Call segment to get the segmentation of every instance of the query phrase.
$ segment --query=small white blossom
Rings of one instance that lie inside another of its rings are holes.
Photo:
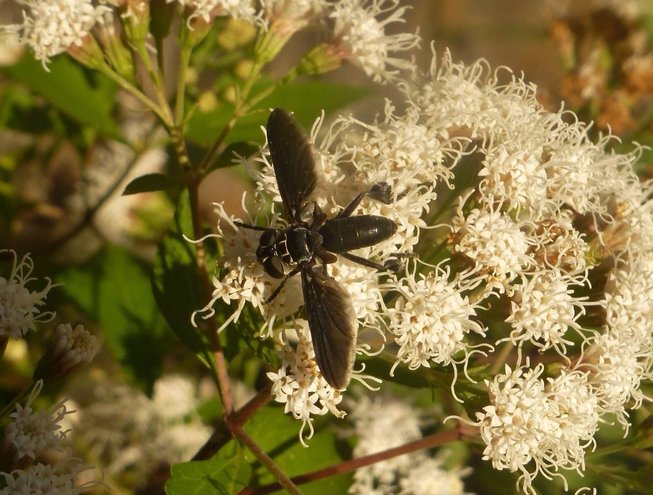
[[[272,394],[277,402],[284,404],[284,412],[292,414],[295,419],[302,421],[303,425],[300,431],[300,439],[305,446],[304,428],[308,426],[310,430],[305,439],[311,439],[313,432],[313,416],[326,414],[330,412],[337,417],[345,417],[345,412],[338,409],[338,405],[342,402],[343,397],[339,391],[328,384],[321,374],[317,365],[307,322],[297,321],[299,325],[297,331],[298,341],[295,347],[285,343],[280,351],[283,364],[276,373],[270,372],[266,374],[272,383]]]
[[[584,363],[587,367],[590,378],[590,382],[594,388],[602,411],[616,414],[620,422],[624,427],[628,426],[626,406],[635,409],[639,408],[645,397],[641,389],[641,381],[653,379],[653,346],[649,337],[648,341],[643,342],[632,339],[627,328],[624,333],[618,328],[608,330],[591,340],[589,348],[585,353]]]
[[[408,7],[398,7],[401,3],[397,0],[344,0],[332,4],[333,10],[329,16],[334,22],[332,42],[343,58],[347,59],[364,70],[366,74],[378,82],[391,79],[398,73],[397,69],[410,70],[413,65],[411,61],[390,55],[394,52],[406,51],[418,46],[420,39],[417,35],[408,33],[386,34],[387,25],[404,22],[403,17]],[[384,19],[378,19],[379,15],[384,15]]]
[[[95,25],[104,23],[104,14],[111,12],[111,8],[101,5],[96,7],[91,0],[20,0],[20,3],[28,7],[29,11],[23,11],[23,24],[8,27],[17,32],[22,43],[30,47],[34,52],[36,59],[42,61],[44,65],[48,63],[52,57],[68,50],[73,46],[81,47]]]
[[[68,459],[54,466],[40,463],[34,464],[23,470],[16,470],[9,473],[0,473],[5,479],[6,487],[0,490],[0,495],[78,495],[98,485],[98,481],[87,482],[80,485],[76,481],[80,474],[93,468],[92,466],[81,464],[72,459]]]
[[[271,30],[275,30],[281,35],[286,37],[306,26],[310,22],[320,16],[327,9],[329,5],[326,0],[261,0],[261,8],[264,13],[264,17],[267,24]]]
[[[233,218],[226,213],[221,205],[216,205],[215,211],[222,221],[218,228],[218,234],[223,240],[224,254],[220,262],[221,269],[218,276],[213,278],[214,288],[211,301],[201,310],[197,312],[204,319],[211,317],[214,313],[213,307],[218,300],[228,304],[236,302],[237,306],[218,330],[221,331],[239,318],[247,303],[262,313],[267,320],[261,332],[263,338],[271,337],[275,321],[286,317],[296,312],[303,303],[301,284],[298,276],[286,281],[283,288],[270,304],[264,303],[272,294],[281,281],[268,275],[256,258],[256,250],[261,232],[236,226]]]
[[[484,407],[476,416],[482,437],[486,445],[482,458],[490,461],[497,470],[507,469],[512,472],[521,471],[520,482],[525,492],[535,493],[531,486],[532,478],[540,471],[548,477],[559,475],[559,469],[575,469],[581,471],[584,467],[584,448],[593,444],[593,436],[598,424],[598,400],[588,382],[586,374],[578,371],[564,372],[557,378],[541,379],[544,368],[541,364],[531,369],[527,367],[511,370],[507,365],[504,374],[497,375],[492,382],[488,383],[492,405]],[[529,468],[531,462],[534,466]]]
[[[588,298],[573,297],[574,287],[583,286],[584,279],[580,278],[566,277],[555,271],[547,271],[533,274],[530,278],[523,277],[521,284],[512,284],[511,299],[511,314],[506,320],[513,328],[509,340],[521,346],[525,342],[532,342],[541,352],[552,347],[561,355],[566,355],[568,345],[574,345],[567,335],[568,329],[573,329],[580,333],[582,329],[576,320],[585,313],[584,301]]]
[[[251,0],[167,0],[167,3],[177,2],[190,10],[191,14],[189,18],[201,17],[206,23],[211,22],[212,18],[216,16],[230,16],[235,18],[247,20],[253,23],[259,20]]]
[[[163,376],[154,383],[152,400],[157,411],[161,418],[168,421],[181,420],[196,411],[198,400],[195,384],[187,377],[181,375],[172,374]]]
[[[528,209],[531,214],[544,206],[542,202],[546,199],[547,183],[547,174],[545,169],[541,164],[542,149],[531,150],[528,144],[512,142],[508,143],[501,143],[486,150],[482,169],[478,175],[485,178],[479,183],[479,189],[487,196],[493,197],[502,202],[510,209]]]
[[[409,270],[394,289],[400,293],[393,306],[386,310],[389,318],[388,329],[393,334],[399,348],[395,365],[401,362],[408,364],[410,370],[416,369],[421,366],[430,367],[432,362],[445,366],[457,361],[456,354],[462,351],[465,355],[464,360],[468,359],[469,355],[465,338],[470,332],[483,336],[486,330],[474,319],[476,309],[462,293],[462,282],[459,278],[449,282],[449,271],[445,269],[437,269],[427,275],[416,276],[417,266],[413,271]]]
[[[47,454],[54,450],[64,450],[63,441],[66,437],[67,432],[62,429],[61,420],[69,413],[63,401],[56,404],[48,411],[35,412],[31,406],[41,390],[43,381],[38,381],[24,405],[16,404],[16,411],[9,416],[12,420],[5,428],[5,440],[14,448],[16,460],[25,457],[35,459],[42,454]]]
[[[462,204],[452,222],[453,251],[462,254],[474,264],[474,270],[483,276],[489,287],[497,286],[500,290],[505,282],[509,282],[528,268],[532,261],[528,254],[529,248],[529,240],[527,234],[508,216],[497,209],[490,208],[484,209],[474,208],[468,214],[463,213]]]
[[[47,380],[62,376],[77,367],[92,362],[100,348],[100,342],[98,338],[85,329],[82,324],[78,324],[74,327],[70,324],[66,323],[57,325],[50,346],[39,362],[33,376]]]
[[[619,330],[620,334],[624,339],[629,336],[628,340],[633,344],[637,342],[645,342],[651,338],[653,317],[653,275],[653,255],[632,259],[619,265],[610,272],[605,288],[606,305],[607,311],[606,319],[610,327]]]
[[[371,398],[364,396],[356,399],[351,412],[351,416],[358,441],[354,449],[354,456],[359,457],[379,452],[421,438],[420,421],[415,408],[403,400],[387,395]],[[350,495],[389,495],[397,492],[398,480],[402,478],[416,462],[424,456],[421,451],[388,459],[357,470],[354,475],[354,481],[349,490]]]
[[[442,463],[438,458],[428,458],[422,459],[411,466],[405,476],[400,479],[399,483],[401,490],[398,495],[425,495],[429,494],[448,495],[471,495],[470,492],[465,492],[462,478],[471,472],[471,469],[454,469],[444,470]]]
[[[556,270],[562,273],[576,274],[585,272],[590,266],[586,257],[589,247],[582,233],[575,229],[572,224],[573,216],[568,210],[562,210],[558,215],[543,218],[537,221],[534,228],[530,233],[532,244],[529,251],[535,264],[539,267]]]
[[[15,251],[0,250],[0,253],[9,253],[13,258],[12,268],[8,278],[0,277],[0,337],[22,338],[28,331],[35,329],[35,322],[45,322],[53,319],[54,313],[40,311],[39,306],[44,305],[44,300],[52,286],[51,280],[47,279],[44,287],[37,291],[32,291],[25,286],[36,279],[30,276],[34,267],[31,257],[27,254],[19,261]]]
[[[128,468],[143,476],[154,466],[161,462],[175,463],[187,460],[198,451],[210,436],[212,430],[202,423],[195,410],[198,400],[196,394],[191,392],[192,387],[187,379],[175,375],[161,378],[162,383],[154,382],[155,397],[150,399],[137,389],[122,384],[104,383],[95,386],[94,399],[88,406],[79,408],[77,423],[73,433],[91,444],[93,450],[98,457],[102,459],[108,473],[119,473]],[[180,384],[183,389],[182,395],[169,389],[175,384]],[[188,400],[188,404],[171,404],[171,400]],[[167,405],[161,402],[167,398]]]

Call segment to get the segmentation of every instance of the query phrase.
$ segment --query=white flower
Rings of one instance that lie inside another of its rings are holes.
[[[406,51],[418,46],[420,39],[417,35],[406,33],[401,33],[390,35],[385,32],[388,25],[404,22],[403,16],[408,7],[398,7],[400,0],[345,0],[333,3],[333,10],[329,16],[334,22],[332,42],[343,57],[362,68],[368,76],[379,82],[393,78],[398,73],[397,69],[408,70],[414,67],[414,63],[399,57],[392,56],[391,53],[396,52]],[[380,15],[386,15],[382,20],[376,17]]]
[[[599,400],[600,407],[603,412],[616,414],[620,422],[624,427],[628,428],[626,405],[634,409],[639,408],[645,397],[641,389],[641,381],[653,379],[653,348],[650,335],[647,341],[642,342],[632,338],[629,329],[612,328],[590,340],[588,349],[585,353],[584,363],[587,367],[591,383]]]
[[[191,12],[190,19],[197,17],[201,17],[207,24],[214,16],[230,16],[236,18],[247,20],[253,23],[258,20],[256,12],[252,4],[251,0],[167,0],[167,4],[176,1],[183,6],[189,8]]]
[[[187,416],[196,411],[198,401],[195,384],[187,377],[181,375],[171,374],[162,376],[154,383],[152,399],[154,405],[160,417],[167,421],[183,420]]]
[[[598,400],[588,382],[587,375],[579,371],[563,371],[557,378],[541,379],[544,368],[541,364],[530,370],[528,366],[512,371],[507,365],[504,373],[496,376],[489,386],[491,404],[476,414],[482,438],[486,445],[483,455],[484,459],[491,460],[494,467],[500,470],[521,471],[520,483],[526,493],[534,493],[531,485],[533,477],[540,471],[547,477],[556,475],[564,478],[558,471],[562,469],[575,469],[581,471],[584,467],[584,449],[594,444],[593,436],[598,424]],[[531,462],[534,466],[529,468]]]
[[[405,476],[400,479],[399,483],[401,490],[398,495],[426,495],[430,494],[447,495],[465,495],[470,493],[464,491],[464,484],[461,478],[470,473],[472,469],[453,469],[445,470],[442,465],[442,460],[427,457],[416,462],[411,466]]]
[[[379,452],[421,438],[420,422],[415,408],[403,400],[389,395],[371,397],[363,396],[353,400],[351,415],[358,441],[353,451],[355,458]],[[352,495],[364,495],[371,494],[378,495],[396,493],[398,480],[424,455],[421,451],[388,459],[357,470],[354,475],[354,481],[349,490]]]
[[[511,314],[506,320],[513,328],[509,340],[520,346],[525,342],[530,342],[540,349],[540,353],[552,346],[562,356],[567,355],[567,345],[573,345],[572,341],[565,337],[569,329],[573,329],[580,333],[582,327],[575,321],[585,313],[584,301],[588,298],[574,297],[574,288],[578,289],[585,282],[583,278],[566,277],[553,270],[533,274],[530,278],[523,277],[521,284],[513,284],[511,295]]]
[[[170,465],[189,461],[209,439],[213,431],[213,429],[197,421],[186,424],[184,423],[169,424],[164,428],[152,439],[152,443],[148,448],[152,454],[156,455],[155,459],[164,460]]]
[[[284,404],[284,412],[292,414],[295,419],[301,420],[303,424],[300,433],[300,441],[306,446],[303,431],[305,427],[310,427],[305,439],[311,439],[313,432],[313,416],[326,414],[330,412],[338,417],[344,417],[345,412],[337,409],[343,398],[340,392],[329,385],[321,374],[317,365],[307,322],[303,321],[297,321],[298,325],[297,332],[298,341],[295,347],[285,343],[280,351],[282,365],[276,373],[270,372],[266,374],[272,383],[272,394],[277,402]]]
[[[85,329],[83,325],[78,324],[74,327],[69,323],[57,325],[50,346],[40,360],[34,373],[35,377],[47,380],[62,376],[78,366],[92,362],[100,348],[100,342],[98,338]]]
[[[554,216],[545,217],[535,222],[535,228],[529,233],[532,244],[529,251],[536,266],[554,269],[561,272],[574,274],[583,273],[590,267],[586,255],[590,248],[584,239],[584,235],[572,225],[573,215],[569,210],[563,210]]]
[[[645,255],[641,252],[640,257],[621,263],[610,272],[605,288],[606,305],[607,311],[606,319],[610,327],[619,331],[620,336],[625,340],[627,336],[629,341],[634,345],[638,342],[645,342],[651,339],[651,334],[653,318],[653,272],[653,254]]]
[[[489,287],[497,286],[501,290],[504,282],[509,282],[528,268],[532,261],[528,254],[529,248],[529,240],[527,235],[511,218],[500,211],[491,207],[486,207],[482,209],[476,208],[465,214],[461,204],[457,215],[452,222],[453,251],[462,254],[474,264],[474,270],[483,276]]]
[[[492,197],[503,203],[510,209],[528,209],[531,214],[544,206],[543,202],[546,198],[547,176],[546,170],[541,164],[542,148],[529,149],[532,145],[528,143],[510,141],[509,143],[500,142],[486,150],[482,169],[478,175],[484,178],[478,186],[484,195]]]
[[[28,7],[29,13],[23,10],[23,24],[9,27],[17,32],[22,43],[29,46],[34,52],[36,59],[42,61],[44,65],[48,63],[52,57],[66,51],[74,46],[81,47],[95,25],[104,23],[103,17],[107,12],[111,12],[111,8],[104,6],[94,6],[91,0],[20,0],[20,3]]]
[[[0,277],[0,337],[6,337],[18,338],[22,337],[30,330],[35,330],[35,322],[45,322],[53,319],[54,313],[40,311],[39,306],[44,305],[44,300],[52,286],[51,280],[46,279],[46,285],[38,291],[32,291],[25,286],[36,279],[30,276],[34,267],[33,262],[29,254],[24,256],[19,262],[15,251],[0,250],[0,254],[9,253],[13,257],[12,268],[8,278]]]
[[[0,490],[0,495],[78,495],[100,484],[100,481],[90,481],[79,485],[77,479],[80,474],[93,468],[92,466],[81,464],[73,459],[67,459],[53,466],[40,463],[34,464],[23,470],[16,470],[9,473],[0,473],[5,479],[6,487]]]
[[[288,279],[274,300],[268,304],[264,303],[272,294],[282,280],[270,278],[256,258],[256,252],[261,232],[250,229],[237,227],[234,223],[235,219],[227,214],[221,204],[216,206],[215,210],[221,221],[218,227],[218,235],[223,239],[224,254],[219,263],[221,268],[213,280],[214,288],[211,301],[204,308],[197,312],[204,319],[211,317],[214,313],[213,306],[219,301],[229,304],[236,302],[237,306],[218,330],[220,332],[231,323],[239,318],[247,303],[262,313],[266,318],[266,322],[261,331],[261,337],[266,338],[272,336],[272,329],[276,320],[284,318],[296,312],[303,303],[301,284],[298,276]]]
[[[42,381],[38,381],[34,387],[24,406],[16,403],[16,411],[9,416],[13,419],[5,428],[5,439],[12,445],[16,452],[16,459],[27,457],[34,459],[43,454],[47,454],[54,450],[64,450],[63,441],[66,437],[67,432],[62,430],[61,422],[65,415],[70,414],[63,401],[56,404],[49,410],[36,412],[32,409],[32,404],[42,389]]]
[[[463,294],[464,282],[459,277],[450,282],[448,269],[437,269],[427,275],[422,274],[417,278],[417,266],[412,271],[408,269],[405,275],[394,288],[400,293],[393,306],[386,309],[389,318],[388,329],[394,336],[399,349],[395,366],[400,362],[407,363],[410,370],[421,366],[430,367],[432,362],[445,366],[457,361],[455,355],[463,350],[466,361],[470,355],[464,338],[471,332],[483,336],[486,330],[471,317],[475,317],[475,308]]]
[[[103,461],[108,473],[119,473],[129,468],[142,477],[155,465],[161,462],[175,463],[187,460],[198,451],[210,436],[212,430],[204,425],[194,410],[199,401],[187,379],[173,375],[161,377],[154,385],[155,399],[150,399],[138,390],[122,384],[102,383],[95,386],[93,401],[88,406],[79,408],[79,418],[73,433],[91,444],[93,450]],[[181,385],[182,394],[169,389],[176,384]],[[171,400],[188,400],[187,404],[172,404]],[[165,399],[169,401],[165,404],[161,403]]]
[[[284,37],[286,37],[306,26],[312,20],[318,18],[330,4],[325,0],[261,0],[261,9],[265,14],[264,16],[270,30],[275,30]]]

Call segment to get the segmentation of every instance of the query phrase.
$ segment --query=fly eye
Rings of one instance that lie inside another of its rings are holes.
[[[263,267],[268,275],[274,278],[283,278],[285,274],[284,271],[283,264],[280,257],[276,256],[271,256],[266,259],[263,263]]]

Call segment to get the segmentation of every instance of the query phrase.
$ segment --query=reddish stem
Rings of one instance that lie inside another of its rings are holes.
[[[460,423],[454,429],[428,436],[406,444],[373,454],[353,459],[325,468],[291,478],[292,483],[298,485],[314,481],[327,477],[345,473],[391,458],[454,441],[475,434],[476,428]],[[261,495],[271,493],[282,488],[277,482],[259,487],[249,487],[241,491],[238,495]]]

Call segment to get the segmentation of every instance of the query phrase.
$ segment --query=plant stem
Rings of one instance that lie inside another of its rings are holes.
[[[300,491],[295,484],[258,445],[240,426],[236,426],[232,431],[239,440],[246,445],[249,449],[267,468],[278,480],[278,484],[274,485],[278,488],[284,488],[290,493],[294,495],[302,495]]]
[[[118,73],[106,67],[102,72],[139,100],[142,104],[153,112],[161,121],[165,127],[172,128],[173,124],[167,105],[162,107],[158,105],[147,96]]]
[[[222,423],[218,425],[212,435],[198,451],[192,459],[193,461],[209,459],[223,447],[232,437],[230,430],[234,426],[243,426],[246,422],[256,411],[270,400],[270,395],[272,384],[268,382],[268,384],[262,389],[249,401],[243,406],[236,411]],[[226,426],[228,421],[230,426]]]
[[[194,172],[189,159],[182,131],[177,127],[170,129],[170,134],[173,141],[180,165],[186,177],[186,182],[189,193],[190,206],[193,230],[193,236],[198,239],[203,236],[199,200],[199,185],[202,178]],[[226,362],[217,330],[217,324],[213,318],[208,318],[208,323],[215,363],[215,376],[226,417],[233,413],[233,402]],[[198,268],[202,282],[204,300],[211,300],[211,286],[210,279],[206,265],[206,255],[204,244],[200,243],[192,243],[195,247]]]
[[[508,340],[502,348],[498,356],[493,359],[493,363],[490,369],[491,375],[495,375],[499,370],[503,368],[508,358],[511,354],[514,348],[514,344]]]
[[[475,434],[476,429],[460,422],[454,429],[432,435],[423,438],[403,445],[373,454],[346,461],[336,465],[291,478],[291,481],[298,485],[318,480],[327,477],[341,474],[385,460],[416,451],[448,443]],[[280,489],[280,485],[275,483],[253,488],[247,488],[241,491],[238,495],[261,495],[271,493]]]
[[[187,71],[190,61],[191,53],[192,51],[190,46],[186,43],[182,43],[180,54],[179,67],[177,77],[177,86],[175,100],[175,122],[177,126],[182,126],[184,121],[184,112],[185,94]]]

